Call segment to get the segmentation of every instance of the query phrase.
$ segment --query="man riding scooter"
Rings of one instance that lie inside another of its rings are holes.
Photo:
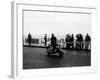
[[[57,45],[56,41],[57,43],[57,40],[53,33],[52,32],[51,41],[51,46],[53,47],[53,51],[55,51]]]
[[[51,45],[49,45],[49,48],[47,50],[48,55],[50,56],[52,54],[58,54],[61,58],[63,56],[63,52],[60,47],[61,46],[57,45],[57,38],[53,35],[55,34],[52,34],[51,39]]]

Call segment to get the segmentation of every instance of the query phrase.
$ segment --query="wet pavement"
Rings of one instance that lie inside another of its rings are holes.
[[[64,53],[63,57],[60,57],[56,55],[48,56],[47,55],[47,51],[46,53],[47,49],[45,48],[38,48],[28,47],[24,47],[23,50],[23,69],[34,69],[38,68],[36,69],[43,68],[50,68],[65,67],[77,67],[86,66],[90,66],[91,64],[91,55],[90,51],[82,50],[64,50],[63,49]]]

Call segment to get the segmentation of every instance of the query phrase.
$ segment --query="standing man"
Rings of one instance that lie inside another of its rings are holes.
[[[71,38],[71,45],[73,49],[74,47],[74,37],[72,33]]]
[[[85,38],[85,49],[88,49],[90,44],[91,39],[89,35],[88,36],[88,32]]]
[[[31,44],[32,38],[30,32],[28,35],[28,42],[30,46]]]
[[[82,50],[84,46],[83,40],[83,36],[84,35],[80,34],[80,41],[81,39],[80,44],[81,44],[80,47]]]
[[[46,47],[47,45],[47,35],[46,33],[44,38],[45,44]]]

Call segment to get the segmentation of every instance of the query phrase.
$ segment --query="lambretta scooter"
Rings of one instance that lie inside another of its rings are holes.
[[[51,45],[49,45],[47,49],[47,52],[48,56],[56,55],[56,54],[60,57],[62,57],[64,53],[60,46],[61,45],[57,45],[55,49],[56,50],[53,50],[53,46]]]

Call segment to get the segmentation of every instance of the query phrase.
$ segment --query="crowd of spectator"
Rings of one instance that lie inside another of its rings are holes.
[[[77,34],[76,37],[76,41],[74,38],[73,34],[71,35],[67,34],[65,39],[66,47],[66,48],[70,48],[81,49],[89,49],[89,48],[91,45],[91,38],[89,34],[87,32],[87,36],[86,34],[85,39],[83,39],[83,35],[81,34]]]
[[[70,49],[90,49],[91,47],[91,38],[89,34],[88,33],[84,36],[86,37],[84,39],[82,34],[73,35],[75,34],[66,34],[66,35],[65,39],[61,39],[63,40],[63,44],[65,44],[65,47],[63,48]],[[51,44],[55,46],[54,42],[55,43],[57,44],[56,41],[57,43],[57,39],[55,35],[53,34],[52,34],[50,39],[51,43]],[[32,42],[32,38],[30,33],[29,32],[27,39],[27,40],[29,44],[30,46]],[[47,34],[45,34],[44,39],[44,46],[47,46],[48,38]],[[53,39],[54,38],[56,39]]]

